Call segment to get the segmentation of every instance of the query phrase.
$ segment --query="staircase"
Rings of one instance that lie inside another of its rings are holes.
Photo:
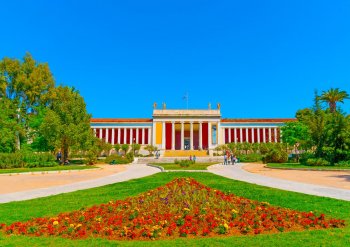
[[[188,158],[189,156],[204,157],[208,157],[207,151],[205,150],[166,150],[164,153],[163,157],[186,157]]]

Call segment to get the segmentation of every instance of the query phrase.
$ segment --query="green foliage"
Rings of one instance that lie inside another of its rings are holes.
[[[153,152],[158,150],[159,149],[155,146],[151,145],[147,145],[143,148],[148,151],[150,156],[153,156]]]
[[[131,145],[133,151],[135,152],[133,153],[138,153],[141,147],[141,144],[134,143]]]
[[[250,154],[242,154],[239,156],[240,162],[254,162],[261,161],[262,159],[262,155],[257,153],[252,153]]]
[[[121,148],[121,145],[119,144],[115,144],[114,147],[115,151],[118,153]]]
[[[90,120],[91,116],[86,112],[86,106],[84,100],[74,88],[60,86],[54,89],[54,94],[51,106],[47,111],[46,115],[40,129],[41,132],[50,145],[58,149],[62,149],[63,156],[63,160],[68,159],[69,148],[73,147],[75,148],[88,149],[91,145],[91,139],[94,137],[90,127]]]
[[[302,122],[297,121],[295,122],[288,122],[282,127],[281,128],[282,134],[283,132],[282,139],[283,142],[293,146],[297,143],[304,144],[305,144],[310,141],[310,136],[308,126]]]
[[[121,148],[124,152],[124,154],[128,154],[127,153],[129,149],[129,144],[123,144],[122,143]]]
[[[267,153],[263,155],[263,159],[262,157],[264,163],[284,163],[288,161],[288,154],[286,150],[285,146],[279,143],[277,143],[273,145]]]
[[[36,167],[48,167],[58,165],[55,161],[55,156],[50,153],[42,153],[22,152],[18,152],[14,153],[0,153],[0,169],[16,168],[25,167],[29,168]]]
[[[128,153],[124,158],[124,156],[120,156],[116,154],[111,155],[107,157],[106,156],[105,163],[110,164],[127,164],[132,162],[133,160],[133,158],[132,153]]]
[[[345,91],[340,91],[339,88],[332,88],[327,91],[323,91],[321,96],[317,97],[322,101],[328,103],[331,114],[332,113],[336,112],[336,106],[337,102],[343,103],[344,99],[349,99],[349,94]]]
[[[320,158],[309,158],[308,160],[307,158],[306,164],[310,166],[326,166],[330,165],[330,161],[329,163],[327,160]]]

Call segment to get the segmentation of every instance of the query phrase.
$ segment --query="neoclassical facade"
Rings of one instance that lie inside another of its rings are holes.
[[[237,119],[221,118],[220,108],[216,109],[200,110],[185,110],[153,109],[153,117],[150,119],[119,119],[97,118],[91,119],[91,127],[97,137],[106,141],[112,144],[128,144],[137,143],[142,145],[146,145],[150,144],[156,146],[161,150],[209,150],[214,148],[218,145],[234,142],[239,143],[248,142],[252,143],[281,142],[281,126],[290,121],[294,121],[294,119]]]

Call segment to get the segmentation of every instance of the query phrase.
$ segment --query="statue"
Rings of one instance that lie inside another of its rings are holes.
[[[163,102],[162,106],[163,110],[166,109],[166,103]]]
[[[217,103],[217,108],[219,111],[221,106],[220,103]]]
[[[153,107],[153,109],[156,109],[157,108],[157,104],[158,103],[154,102]]]
[[[208,105],[208,109],[211,110],[211,103],[209,101]]]

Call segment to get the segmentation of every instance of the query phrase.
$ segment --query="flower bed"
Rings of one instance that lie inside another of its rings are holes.
[[[253,234],[282,232],[286,231],[299,231],[309,229],[336,228],[346,225],[343,220],[326,218],[324,214],[316,215],[312,212],[303,212],[272,206],[265,202],[258,202],[222,192],[205,186],[192,179],[180,178],[174,180],[166,185],[131,198],[115,201],[68,213],[62,213],[55,217],[37,218],[24,222],[17,222],[10,225],[0,224],[0,229],[7,234],[18,234],[36,236],[60,236],[73,239],[92,237],[99,237],[119,240],[138,239],[143,240],[182,237]]]

